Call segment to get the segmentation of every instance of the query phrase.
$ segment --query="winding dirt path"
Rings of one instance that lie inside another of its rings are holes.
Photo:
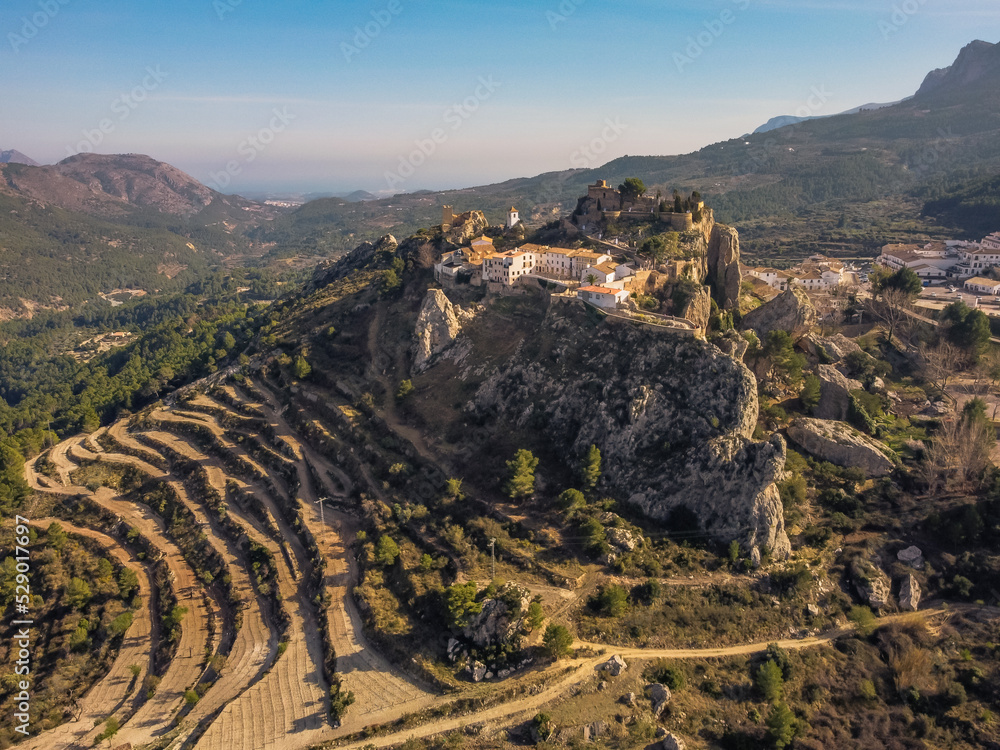
[[[158,625],[154,626],[151,611],[150,595],[152,584],[148,568],[132,556],[112,538],[102,533],[55,518],[32,519],[31,524],[45,529],[55,521],[69,534],[94,540],[113,558],[136,574],[139,584],[138,596],[141,602],[139,609],[133,610],[133,621],[109,670],[79,701],[74,719],[17,745],[26,750],[61,750],[73,747],[90,747],[103,728],[101,721],[116,714],[120,721],[129,713],[139,699],[143,680],[151,667],[153,644],[158,638]],[[139,676],[133,677],[130,668],[133,664],[140,667]]]

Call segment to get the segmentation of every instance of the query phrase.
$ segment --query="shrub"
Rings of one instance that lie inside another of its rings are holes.
[[[659,581],[655,579],[650,579],[641,584],[637,584],[632,590],[632,596],[633,600],[646,606],[652,605],[660,596],[662,592],[662,587]]]
[[[376,545],[374,555],[375,562],[382,567],[388,567],[394,564],[400,555],[400,551],[398,546],[394,540],[388,535],[383,535],[379,539]]]
[[[686,677],[684,672],[679,668],[671,665],[668,661],[661,659],[650,665],[644,672],[643,677],[651,682],[656,682],[665,685],[673,691],[678,691],[682,689],[686,686]]]
[[[863,700],[871,702],[877,699],[877,691],[874,682],[869,679],[864,679],[860,681],[858,688],[858,696]]]
[[[598,612],[604,616],[611,617],[618,617],[625,613],[628,608],[628,593],[625,588],[617,584],[609,584],[599,588],[598,592],[592,600],[593,605]]]
[[[848,619],[855,624],[858,634],[864,637],[868,637],[874,630],[876,626],[876,619],[870,608],[866,606],[853,606],[848,614]]]

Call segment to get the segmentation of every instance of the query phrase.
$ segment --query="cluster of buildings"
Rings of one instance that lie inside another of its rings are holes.
[[[629,295],[625,288],[627,280],[635,275],[635,268],[614,262],[610,254],[582,249],[559,248],[528,243],[509,251],[496,251],[491,237],[481,236],[472,240],[471,245],[444,254],[434,268],[435,279],[444,285],[466,283],[476,286],[486,285],[488,290],[502,293],[530,279],[552,282],[567,289],[577,289],[578,296],[600,307],[611,309],[626,304]]]
[[[814,255],[798,266],[785,270],[763,267],[742,267],[743,276],[757,279],[777,291],[786,291],[792,286],[798,286],[810,291],[828,290],[845,284],[847,269],[841,261],[820,255]]]
[[[923,245],[903,244],[892,244],[885,246],[876,262],[893,271],[909,267],[925,284],[950,280],[963,281],[966,289],[977,294],[1000,294],[1000,283],[988,277],[994,268],[1000,265],[1000,232],[989,235],[980,242],[956,241],[934,242]]]

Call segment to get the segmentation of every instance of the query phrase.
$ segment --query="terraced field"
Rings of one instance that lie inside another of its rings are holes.
[[[29,748],[91,747],[105,719],[114,714],[122,726],[112,745],[220,750],[309,747],[376,723],[391,722],[440,699],[401,673],[369,646],[350,592],[353,576],[347,547],[356,527],[348,511],[355,480],[317,447],[309,444],[281,415],[282,405],[265,383],[258,381],[240,388],[230,384],[186,395],[182,400],[118,422],[91,435],[72,437],[48,451],[51,477],[42,475],[30,461],[25,476],[35,491],[87,498],[117,521],[115,537],[62,522],[71,531],[96,538],[119,559],[137,565],[119,543],[124,534],[139,532],[168,566],[178,605],[185,608],[176,645],[151,697],[142,685],[162,635],[144,597],[145,618],[136,618],[110,673],[88,693],[79,718],[35,738]],[[127,493],[74,481],[77,471],[95,464],[139,473],[143,488]],[[356,699],[341,727],[330,716],[330,681],[333,672]],[[142,662],[144,671],[133,681],[128,665]],[[146,576],[142,593],[147,598],[151,580]]]

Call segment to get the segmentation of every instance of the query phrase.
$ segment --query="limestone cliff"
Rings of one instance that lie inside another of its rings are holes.
[[[463,321],[467,321],[474,316],[474,312],[465,311],[453,304],[441,289],[429,289],[420,310],[414,332],[414,354],[413,373],[418,374],[425,371],[433,364],[436,357],[453,347],[460,334]]]
[[[704,529],[724,541],[736,538],[755,556],[764,546],[780,559],[791,551],[784,527],[781,502],[774,483],[784,468],[785,445],[778,435],[763,443],[751,440],[758,413],[756,382],[748,369],[710,344],[645,329],[590,321],[580,305],[552,305],[537,336],[551,343],[551,354],[541,357],[522,351],[497,368],[478,390],[468,409],[500,430],[529,428],[539,436],[539,447],[559,454],[563,461],[575,461],[594,443],[602,450],[604,481],[616,497],[626,500],[649,516],[669,524],[673,511],[684,506],[695,513]]]
[[[738,233],[734,228],[716,223],[712,228],[707,250],[708,280],[718,305],[726,310],[738,306],[742,274],[740,267],[740,250]]]
[[[801,288],[793,287],[760,307],[747,313],[743,318],[742,327],[754,331],[762,343],[771,331],[782,330],[789,332],[796,341],[807,334],[818,322],[817,312],[806,294]]]

